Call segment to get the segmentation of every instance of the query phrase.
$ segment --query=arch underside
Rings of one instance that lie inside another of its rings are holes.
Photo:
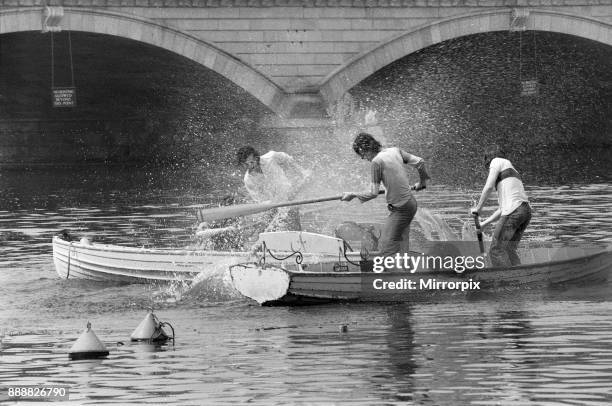
[[[422,26],[410,32],[399,35],[389,41],[363,53],[336,70],[326,77],[320,87],[320,93],[326,103],[332,103],[342,98],[345,93],[372,74],[395,61],[429,46],[448,40],[464,36],[495,31],[510,31],[513,10],[506,8],[482,13],[458,16]],[[546,31],[577,36],[612,45],[612,24],[586,17],[573,15],[546,10],[530,10],[524,29],[529,30]]]
[[[64,15],[61,21],[61,28],[65,30],[86,32],[117,36],[149,44],[168,50],[192,60],[218,73],[245,90],[277,114],[282,115],[284,93],[282,89],[276,85],[266,77],[240,60],[208,43],[179,31],[136,16],[106,11],[99,11],[80,8],[64,8]],[[42,9],[22,9],[0,11],[0,34],[13,32],[42,30]]]
[[[142,42],[168,50],[190,59],[218,73],[245,90],[278,115],[283,117],[296,115],[294,108],[298,104],[317,106],[313,111],[324,111],[324,107],[341,99],[346,92],[366,78],[382,68],[410,54],[432,45],[455,38],[481,33],[510,30],[513,10],[506,8],[452,17],[422,26],[397,36],[362,53],[330,73],[320,84],[318,94],[288,94],[268,78],[245,63],[213,45],[187,34],[140,17],[107,11],[100,11],[81,8],[65,8],[61,25],[62,29],[118,36]],[[524,29],[554,32],[577,36],[612,45],[612,24],[591,18],[546,10],[529,10]],[[0,11],[0,33],[41,30],[42,8],[17,8]]]

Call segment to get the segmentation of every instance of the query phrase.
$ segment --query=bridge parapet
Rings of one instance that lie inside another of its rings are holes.
[[[466,35],[511,29],[513,9],[524,8],[531,12],[520,28],[552,31],[581,36],[612,45],[612,0],[0,0],[0,33],[19,31],[40,30],[42,13],[45,5],[60,6],[67,9],[59,28],[116,35],[159,46],[199,62],[244,88],[272,110],[283,116],[302,115],[308,117],[325,114],[326,108],[363,79],[392,62],[418,50],[442,41]]]
[[[7,7],[24,6],[22,7],[35,6],[98,7],[146,7],[169,8],[234,8],[239,7],[262,8],[293,7],[319,8],[323,7],[344,8],[363,8],[367,9],[382,8],[447,8],[456,9],[460,7],[481,8],[504,7],[561,7],[592,6],[610,6],[610,0],[0,0],[0,6]]]

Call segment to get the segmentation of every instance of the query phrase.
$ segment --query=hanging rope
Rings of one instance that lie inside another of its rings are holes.
[[[522,60],[523,56],[522,47],[522,31],[519,32],[519,78],[521,85],[521,94],[525,96],[530,95],[534,95],[538,93],[538,75],[537,48],[536,35],[535,30],[532,31],[533,49],[533,70],[529,73],[531,73],[528,78],[524,78],[522,74]]]
[[[55,87],[54,84],[54,41],[53,32],[51,32],[51,78],[51,87],[52,89]]]
[[[75,87],[74,74],[73,54],[72,49],[71,36],[70,31],[67,32],[68,40],[68,45],[69,57],[71,77],[71,87]],[[54,35],[51,30],[51,47],[50,45],[51,51],[51,87],[53,88],[55,87],[54,64]]]
[[[65,86],[56,87],[55,74],[55,56],[54,35],[52,30],[51,33],[51,79],[52,101],[53,107],[76,107],[76,92],[74,74],[74,68],[72,46],[71,35],[70,31],[67,32],[69,61],[70,65],[70,86]]]
[[[534,57],[534,69],[535,79],[537,82],[538,78],[538,69],[537,56],[537,52],[536,33],[534,29],[533,33],[533,37]]]
[[[520,31],[519,34],[519,78],[522,83],[523,81],[523,77],[522,72],[523,74],[522,65],[522,60],[523,56],[522,47],[523,49],[522,40],[522,31]]]
[[[534,71],[533,80],[538,80],[538,73],[537,52],[537,48],[536,35],[535,31],[532,31],[533,49],[533,61]],[[522,71],[522,32],[519,32],[519,77],[521,81],[523,80]]]
[[[73,58],[72,52],[71,35],[70,31],[68,31],[68,35],[69,53],[70,66],[71,74],[71,87],[75,87],[74,78]],[[535,36],[534,39],[535,41]]]

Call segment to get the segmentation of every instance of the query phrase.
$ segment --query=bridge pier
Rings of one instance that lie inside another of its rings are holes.
[[[287,94],[283,101],[279,114],[282,117],[288,119],[324,119],[327,117],[326,108],[326,104],[320,94],[316,93],[295,93],[291,94]]]

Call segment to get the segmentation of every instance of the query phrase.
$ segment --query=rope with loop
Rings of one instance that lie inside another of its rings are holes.
[[[74,76],[73,57],[70,31],[67,31],[68,38],[69,56],[71,76],[71,87],[75,87]],[[55,86],[55,80],[54,57],[54,36],[53,31],[50,32],[51,36],[51,87],[54,88]]]
[[[537,50],[536,35],[535,31],[532,31],[533,45],[534,57],[533,55],[534,71],[534,79],[527,79],[530,80],[536,80],[537,82],[538,77]],[[519,78],[521,82],[523,81],[522,70],[522,31],[519,31]]]

